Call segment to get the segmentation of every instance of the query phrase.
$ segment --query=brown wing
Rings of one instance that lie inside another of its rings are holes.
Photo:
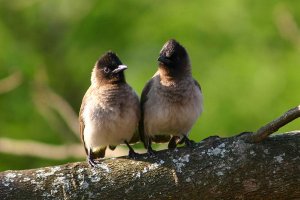
[[[84,140],[84,132],[85,126],[84,121],[82,116],[85,106],[86,99],[87,93],[90,91],[88,90],[84,96],[82,102],[79,113],[79,124],[80,132],[81,140],[84,146],[86,154],[88,155],[88,149],[86,147]]]
[[[138,127],[137,128],[135,131],[133,136],[129,142],[131,144],[135,144],[133,143],[139,142],[140,138]],[[136,114],[139,120],[140,120],[141,116],[140,106],[139,103],[139,99],[135,91],[132,89],[133,94],[136,96],[136,103],[138,106],[136,112]]]
[[[200,85],[195,79],[194,81],[195,85],[199,88],[202,93],[202,90]]]
[[[153,83],[153,78],[148,81],[143,89],[141,96],[140,102],[141,116],[139,124],[139,132],[140,138],[146,148],[147,148],[148,141],[148,137],[145,135],[144,130],[144,106],[146,102],[148,99],[148,94],[150,90]]]

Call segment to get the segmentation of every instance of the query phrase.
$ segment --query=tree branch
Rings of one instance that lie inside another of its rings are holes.
[[[135,161],[124,157],[103,160],[96,168],[90,168],[86,162],[65,164],[67,165],[19,171],[7,171],[0,173],[0,199],[250,199],[295,199],[300,198],[300,132],[296,132],[267,138],[259,144],[245,142],[245,137],[239,136],[228,138],[211,137],[197,144],[194,149],[186,148],[179,148],[173,151],[168,150],[160,151],[156,158],[149,158],[145,154]],[[243,135],[251,135],[247,133]]]
[[[300,46],[300,30],[295,18],[287,7],[281,4],[275,9],[275,15],[274,24],[276,25],[279,32],[282,38],[285,39],[290,42],[294,45],[299,48]]]
[[[7,77],[0,80],[0,94],[9,92],[15,89],[22,84],[23,75],[22,74],[20,71],[16,71]]]
[[[32,93],[33,101],[35,104],[37,109],[40,113],[47,121],[51,127],[58,131],[63,129],[65,125],[71,130],[73,134],[76,138],[80,139],[78,119],[78,116],[69,103],[61,96],[52,90],[47,82],[48,76],[47,71],[42,67],[40,67],[35,76]],[[55,114],[54,116],[55,112],[59,114],[65,123],[62,123],[60,119],[59,120]]]
[[[271,134],[275,132],[285,125],[294,120],[300,117],[300,105],[290,110],[289,110],[281,116],[257,130],[255,134],[249,136],[248,141],[257,143],[262,141],[265,139]]]

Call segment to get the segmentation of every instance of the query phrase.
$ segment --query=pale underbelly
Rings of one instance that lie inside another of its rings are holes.
[[[191,106],[183,106],[179,107],[170,105],[172,106],[157,106],[148,110],[148,112],[145,112],[145,118],[144,123],[145,121],[146,134],[151,136],[156,135],[172,135],[179,136],[185,134],[186,136],[199,116],[201,112],[201,107],[199,104],[197,107]]]
[[[85,143],[87,147],[95,148],[96,147],[112,145],[116,145],[124,143],[125,139],[128,143],[133,136],[137,126],[137,119],[133,119],[125,116],[125,117],[113,120],[114,121],[97,119],[92,120],[85,125],[84,136]]]

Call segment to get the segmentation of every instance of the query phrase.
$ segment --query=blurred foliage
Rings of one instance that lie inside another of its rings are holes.
[[[170,38],[175,38],[187,48],[191,58],[194,76],[201,84],[205,98],[203,115],[192,130],[191,138],[198,141],[211,135],[229,136],[246,130],[254,131],[267,122],[282,114],[286,110],[299,104],[300,66],[300,8],[297,1],[289,0],[260,1],[240,0],[218,1],[182,1],[176,0],[156,1],[140,1],[136,0],[120,1],[88,1],[54,0],[50,1],[30,0],[12,0],[8,1],[0,0],[0,80],[18,70],[23,74],[23,83],[17,88],[7,93],[0,94],[0,136],[18,139],[30,139],[55,144],[79,142],[78,138],[74,137],[68,128],[62,127],[60,132],[51,126],[38,109],[35,98],[36,92],[42,90],[46,85],[63,97],[77,113],[84,94],[90,83],[90,75],[93,65],[101,54],[108,50],[116,51],[121,59],[130,68],[126,72],[127,81],[140,94],[145,83],[156,71],[158,54],[163,44]],[[36,167],[67,162],[61,162],[24,157],[0,154],[0,170]],[[279,131],[300,129],[300,121],[295,121]],[[41,70],[47,75],[41,76]]]
[[[4,163],[5,165],[3,166],[1,162],[0,170],[17,169],[26,169],[35,168],[38,166],[42,167],[43,166],[49,166],[49,164],[54,165],[60,165],[63,163],[71,162],[75,162],[77,160],[71,158],[64,160],[53,160],[41,158],[34,157],[28,156],[22,156],[20,159],[20,156],[4,154],[0,153],[1,161],[2,162],[4,161],[8,163],[9,164]]]

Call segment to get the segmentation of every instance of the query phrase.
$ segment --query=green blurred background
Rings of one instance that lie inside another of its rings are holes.
[[[83,148],[78,151],[69,150],[67,156],[60,158],[45,158],[31,155],[29,151],[43,155],[43,146],[36,148],[30,144],[33,142],[62,146],[80,144],[76,118],[84,93],[89,86],[92,67],[101,54],[108,50],[116,51],[121,59],[129,68],[126,72],[126,78],[130,85],[140,94],[145,83],[156,71],[158,54],[163,44],[170,38],[175,38],[188,49],[192,63],[193,75],[201,84],[204,95],[204,112],[192,130],[191,138],[198,141],[212,135],[229,136],[245,131],[253,131],[300,103],[299,87],[300,83],[300,9],[299,2],[294,0],[278,1],[239,0],[217,1],[181,1],[177,0],[155,1],[145,1],[131,0],[127,1],[65,0],[42,1],[38,0],[0,0],[0,81],[0,142],[0,170],[34,168],[85,159]],[[300,129],[299,119],[281,129],[279,132]]]

